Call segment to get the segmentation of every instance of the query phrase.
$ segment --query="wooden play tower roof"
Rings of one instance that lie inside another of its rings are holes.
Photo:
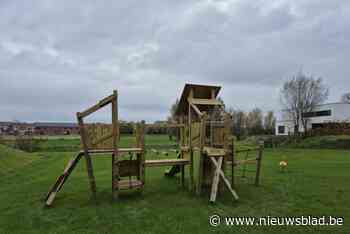
[[[178,107],[176,111],[176,115],[181,115],[185,114],[185,116],[188,112],[189,98],[193,104],[205,106],[207,107],[203,109],[208,109],[208,106],[218,105],[222,105],[223,104],[216,99],[216,98],[221,88],[220,86],[203,85],[193,84],[185,84]]]

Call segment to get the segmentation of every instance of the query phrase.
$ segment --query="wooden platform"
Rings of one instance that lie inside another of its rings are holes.
[[[190,164],[190,160],[186,159],[163,159],[161,160],[146,160],[145,162],[145,166],[150,167],[167,166],[181,165],[185,165]]]
[[[122,181],[118,181],[116,186],[118,186],[119,190],[126,190],[134,188],[142,188],[143,186],[143,185],[142,181],[138,180],[120,180]]]
[[[226,152],[224,149],[209,147],[204,147],[203,150],[209,157],[220,157],[225,156]]]

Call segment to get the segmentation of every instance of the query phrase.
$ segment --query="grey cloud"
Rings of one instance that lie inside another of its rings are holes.
[[[278,110],[278,89],[283,81],[301,69],[316,76],[322,76],[331,87],[331,101],[336,101],[341,94],[349,89],[348,78],[350,74],[347,63],[350,52],[349,45],[350,3],[344,0],[330,1],[305,0],[289,1],[224,0],[218,1],[102,1],[9,1],[1,1],[0,14],[0,92],[0,119],[40,120],[47,121],[74,120],[74,114],[92,104],[117,88],[120,94],[120,114],[123,119],[137,120],[144,119],[150,121],[166,118],[170,106],[179,95],[185,82],[218,84],[223,86],[222,96],[227,104],[234,107],[245,109],[257,106]],[[102,113],[95,116],[97,120],[107,120],[106,114]]]

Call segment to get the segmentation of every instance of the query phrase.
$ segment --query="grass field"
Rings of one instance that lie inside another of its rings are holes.
[[[239,202],[234,202],[228,192],[219,198],[216,205],[209,204],[207,195],[198,197],[186,190],[181,190],[178,178],[164,178],[164,168],[148,168],[146,172],[146,185],[143,194],[131,192],[124,193],[119,201],[111,202],[111,161],[109,156],[93,158],[98,191],[97,205],[90,198],[90,194],[84,161],[81,161],[57,197],[53,208],[43,208],[43,197],[70,158],[74,156],[74,152],[42,152],[30,154],[8,148],[0,145],[0,233],[214,233],[334,233],[350,233],[350,172],[350,152],[345,150],[274,149],[265,151],[263,161],[261,187],[253,187],[253,176],[247,179],[237,178],[237,191],[240,197]],[[228,227],[224,225],[213,228],[208,223],[208,216],[215,214],[226,216],[311,216],[331,215],[344,218],[345,222],[343,226],[317,226],[312,227],[292,226],[257,227],[241,226]],[[147,136],[146,144],[169,144],[167,137]],[[288,160],[289,166],[286,174],[279,171],[278,162],[283,159]],[[124,138],[123,144],[130,144],[130,138]],[[149,154],[147,158],[166,157]],[[168,157],[176,157],[172,153]]]

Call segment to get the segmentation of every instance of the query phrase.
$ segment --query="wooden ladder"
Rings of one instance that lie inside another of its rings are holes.
[[[84,154],[80,152],[74,159],[70,160],[66,167],[65,167],[64,171],[57,179],[55,183],[50,189],[45,198],[46,203],[45,201],[46,206],[51,206],[57,194],[61,189],[71,173],[74,169],[77,164],[83,155]]]

